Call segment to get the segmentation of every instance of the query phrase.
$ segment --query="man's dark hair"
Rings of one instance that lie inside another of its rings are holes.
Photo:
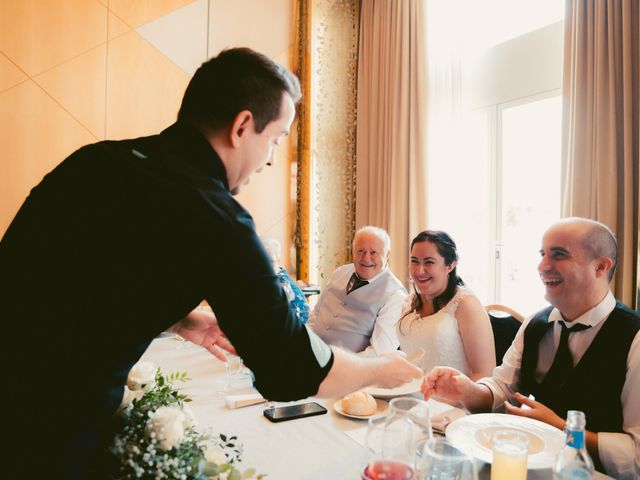
[[[301,96],[299,81],[290,71],[263,55],[248,48],[235,48],[222,51],[219,55],[202,64],[194,75],[186,89],[178,116],[178,120],[188,122],[200,128],[214,133],[230,126],[237,114],[244,110],[252,111],[257,134],[261,132],[267,124],[279,118],[283,94],[290,95],[294,103],[298,102]]]
[[[616,270],[618,251],[617,241],[612,231],[605,225],[599,222],[590,221],[591,226],[582,239],[583,246],[592,259],[603,257],[609,257],[612,261],[612,266],[608,273],[608,280],[611,281]]]

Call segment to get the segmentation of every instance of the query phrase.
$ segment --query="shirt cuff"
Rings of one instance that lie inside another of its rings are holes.
[[[490,390],[493,396],[493,400],[492,411],[494,411],[503,405],[508,398],[498,384],[490,377],[484,377],[475,383],[487,386]]]
[[[598,432],[598,451],[601,462],[606,474],[618,479],[632,479],[636,478],[636,471],[634,461],[634,451],[635,445],[630,435],[625,433],[605,432]]]

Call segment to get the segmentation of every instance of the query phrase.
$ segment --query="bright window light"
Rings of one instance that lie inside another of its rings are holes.
[[[564,2],[560,0],[428,0],[427,4],[428,88],[429,105],[427,171],[428,228],[448,231],[457,243],[460,255],[459,272],[484,303],[503,303],[525,314],[533,313],[546,305],[543,289],[537,273],[541,237],[545,229],[560,216],[562,39],[561,21],[564,15]]]
[[[502,175],[500,229],[500,248],[499,291],[501,300],[517,307],[522,312],[532,313],[541,307],[544,289],[537,273],[542,233],[560,216],[561,99],[558,95],[553,97],[501,109],[501,153]]]

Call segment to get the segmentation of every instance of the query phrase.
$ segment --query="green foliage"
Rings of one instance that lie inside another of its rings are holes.
[[[184,480],[218,480],[221,474],[226,474],[227,480],[237,480],[264,477],[256,476],[255,469],[249,469],[242,473],[234,465],[241,461],[242,447],[236,436],[209,433],[199,434],[192,425],[186,428],[180,443],[168,450],[163,450],[156,439],[145,430],[151,415],[162,407],[174,406],[182,409],[191,399],[174,388],[174,382],[185,382],[189,380],[187,374],[175,372],[165,377],[158,368],[155,377],[155,384],[138,399],[134,399],[130,404],[121,409],[116,417],[116,434],[110,449],[114,462],[112,478],[115,480],[173,478]],[[209,447],[217,447],[222,450],[226,462],[218,464],[206,460],[205,455]]]

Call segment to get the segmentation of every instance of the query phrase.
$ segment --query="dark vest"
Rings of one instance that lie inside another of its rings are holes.
[[[580,410],[585,412],[588,431],[622,432],[623,418],[620,396],[623,388],[627,371],[627,359],[630,347],[636,334],[640,329],[640,315],[617,301],[615,307],[572,372],[564,385],[546,385],[543,378],[542,384],[537,382],[534,375],[538,363],[539,343],[548,330],[553,329],[553,322],[548,321],[552,306],[534,315],[524,332],[524,345],[521,369],[521,387],[525,395],[533,394],[537,400],[553,410],[559,417],[566,418],[567,410]]]

